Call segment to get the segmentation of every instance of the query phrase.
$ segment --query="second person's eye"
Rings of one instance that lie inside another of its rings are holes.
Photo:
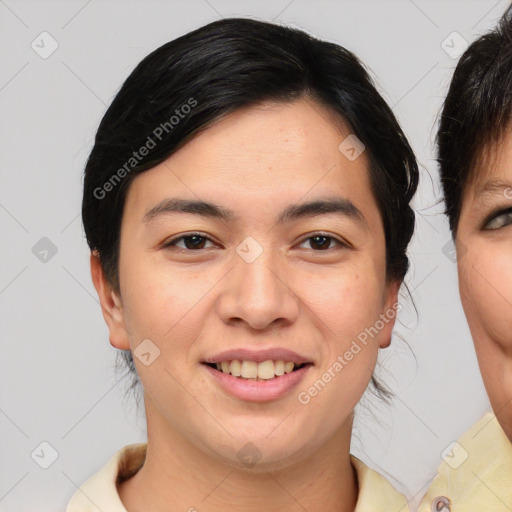
[[[489,221],[486,222],[484,229],[490,230],[494,230],[499,229],[505,226],[512,224],[512,209],[508,209],[508,210],[500,212],[492,217]]]

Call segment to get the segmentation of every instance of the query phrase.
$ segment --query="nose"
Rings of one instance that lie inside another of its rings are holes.
[[[278,264],[277,258],[272,254],[270,250],[266,249],[253,261],[244,258],[243,253],[237,254],[234,259],[234,266],[223,281],[223,289],[218,299],[217,310],[220,317],[227,324],[245,323],[253,329],[262,330],[281,324],[286,325],[292,324],[297,318],[299,311],[299,298],[288,282],[289,275],[284,269],[285,263]]]

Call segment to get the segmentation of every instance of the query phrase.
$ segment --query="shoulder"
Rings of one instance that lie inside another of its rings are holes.
[[[117,484],[135,474],[144,462],[147,447],[146,443],[127,445],[117,452],[101,469],[78,488],[68,504],[65,512],[95,512],[108,510],[110,512],[127,512],[119,497],[117,489]]]
[[[428,512],[432,510],[442,510],[448,512],[456,512],[470,510],[485,510],[489,512],[512,510],[512,445],[501,428],[495,416],[491,413],[487,413],[457,441],[448,446],[443,453],[443,461],[440,465],[437,473],[420,505],[419,512]]]
[[[394,488],[382,475],[366,466],[362,461],[351,455],[351,462],[356,471],[358,481],[359,489],[358,499],[356,508],[354,512],[387,512],[391,510],[403,512],[408,512],[409,510],[407,499]]]

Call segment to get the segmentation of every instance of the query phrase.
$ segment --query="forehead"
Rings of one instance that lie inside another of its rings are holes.
[[[312,100],[302,99],[291,103],[266,103],[237,110],[198,134],[164,162],[136,177],[130,187],[126,202],[130,203],[127,209],[147,210],[171,195],[204,200],[228,207],[244,215],[262,218],[266,210],[281,210],[289,204],[335,195],[350,199],[362,209],[370,203],[370,208],[376,208],[368,170],[368,160],[364,150],[357,158],[349,158],[339,147],[350,134],[350,129],[341,119]]]
[[[338,144],[352,132],[346,123],[331,111],[308,97],[288,103],[265,102],[254,106],[244,107],[222,118],[190,141],[187,145],[187,158],[200,159],[206,156],[209,161],[245,160],[257,164],[279,158],[283,168],[295,161],[302,161],[315,158],[319,165],[327,160],[336,160],[339,155]],[[175,160],[181,157],[178,151]]]

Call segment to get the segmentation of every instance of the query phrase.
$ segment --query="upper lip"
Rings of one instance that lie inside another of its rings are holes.
[[[232,349],[221,352],[213,356],[207,358],[202,362],[207,363],[219,363],[225,361],[230,361],[235,360],[261,362],[269,360],[282,360],[286,362],[292,362],[298,365],[305,363],[311,363],[312,361],[306,357],[288,349],[282,348],[270,348],[258,350],[243,348]]]

